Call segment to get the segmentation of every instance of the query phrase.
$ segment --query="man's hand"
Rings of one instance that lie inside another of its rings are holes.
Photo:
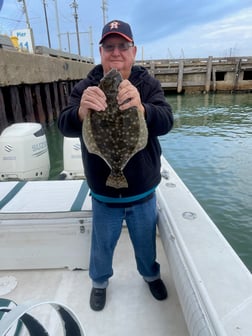
[[[119,106],[120,109],[123,110],[127,109],[131,107],[137,107],[143,114],[145,111],[144,106],[143,106],[141,101],[139,92],[135,86],[131,84],[129,80],[126,79],[121,82],[119,86],[119,90],[117,98]]]
[[[83,92],[81,99],[80,106],[78,112],[79,118],[82,122],[83,120],[87,114],[89,109],[92,109],[96,111],[103,111],[106,109],[107,105],[106,101],[106,97],[103,91],[98,87],[94,86],[91,86],[86,89]]]

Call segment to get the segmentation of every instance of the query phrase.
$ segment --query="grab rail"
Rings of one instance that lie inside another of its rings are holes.
[[[54,301],[42,301],[35,300],[31,301],[28,301],[14,307],[15,308],[7,307],[0,307],[0,311],[5,313],[0,321],[0,336],[6,336],[8,331],[21,321],[28,331],[31,336],[50,336],[46,329],[44,327],[38,320],[28,313],[31,310],[39,306],[47,304],[51,305],[56,311],[58,313],[61,320],[65,336],[85,336],[86,334],[82,326],[80,321],[75,313],[67,306],[61,303]]]

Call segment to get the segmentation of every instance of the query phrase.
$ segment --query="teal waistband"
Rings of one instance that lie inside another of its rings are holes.
[[[109,197],[97,194],[92,191],[91,190],[91,194],[95,199],[104,203],[127,203],[134,202],[146,197],[155,191],[156,187],[155,187],[150,190],[144,193],[133,196],[127,197],[116,197],[118,198],[113,197]]]

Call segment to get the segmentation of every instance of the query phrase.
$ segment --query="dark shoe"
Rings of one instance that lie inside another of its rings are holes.
[[[150,282],[147,282],[149,286],[151,292],[155,299],[156,298],[158,300],[165,300],[168,296],[168,294],[165,286],[162,280],[160,279],[155,280]]]
[[[92,288],[91,294],[90,297],[90,306],[93,310],[98,311],[102,310],[104,308],[106,301],[106,288],[102,289],[98,288]]]

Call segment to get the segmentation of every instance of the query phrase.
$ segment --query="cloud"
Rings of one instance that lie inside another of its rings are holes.
[[[206,57],[210,55],[222,56],[227,50],[241,54],[252,55],[251,44],[251,27],[252,7],[251,0],[214,0],[207,2],[200,0],[193,0],[189,2],[185,0],[168,1],[160,0],[151,1],[139,0],[126,1],[122,0],[107,0],[107,20],[121,19],[131,23],[136,43],[139,47],[138,57],[141,58],[141,50],[143,45],[144,58],[166,58],[172,56],[180,58],[183,54],[187,57]],[[102,0],[83,1],[77,0],[78,6],[78,20],[80,35],[82,56],[90,56],[90,42],[87,32],[92,26],[92,37],[95,60],[99,63],[98,43],[103,25]],[[70,6],[71,0],[58,0],[59,20],[62,45],[63,50],[68,51],[70,42],[70,52],[77,53],[77,42],[73,10]],[[25,27],[25,17],[22,11],[21,3],[16,0],[5,0],[0,15],[0,33],[10,34],[12,30]],[[26,0],[30,22],[34,32],[35,44],[48,46],[46,27],[42,1]],[[46,1],[50,35],[52,48],[59,48],[55,8],[55,1]],[[67,32],[70,38],[68,42]]]
[[[245,0],[238,1],[236,0],[224,0],[226,1],[213,0],[208,4],[201,0],[193,0],[189,2],[182,0],[170,2],[172,1],[155,0],[146,4],[146,1],[142,0],[136,2],[132,15],[132,21],[134,24],[135,35],[140,43],[144,43],[180,32],[200,24],[206,24],[228,16],[237,12],[244,8],[251,6],[251,1]]]
[[[219,20],[212,21],[211,23],[199,24],[192,25],[190,29],[186,29],[170,35],[148,43],[144,43],[144,59],[167,58],[193,57],[224,56],[235,56],[240,55],[247,56],[252,54],[252,47],[251,43],[252,37],[252,24],[251,20],[252,14],[252,6],[248,9],[244,9],[234,14]],[[138,58],[139,60],[142,56],[138,54]]]

